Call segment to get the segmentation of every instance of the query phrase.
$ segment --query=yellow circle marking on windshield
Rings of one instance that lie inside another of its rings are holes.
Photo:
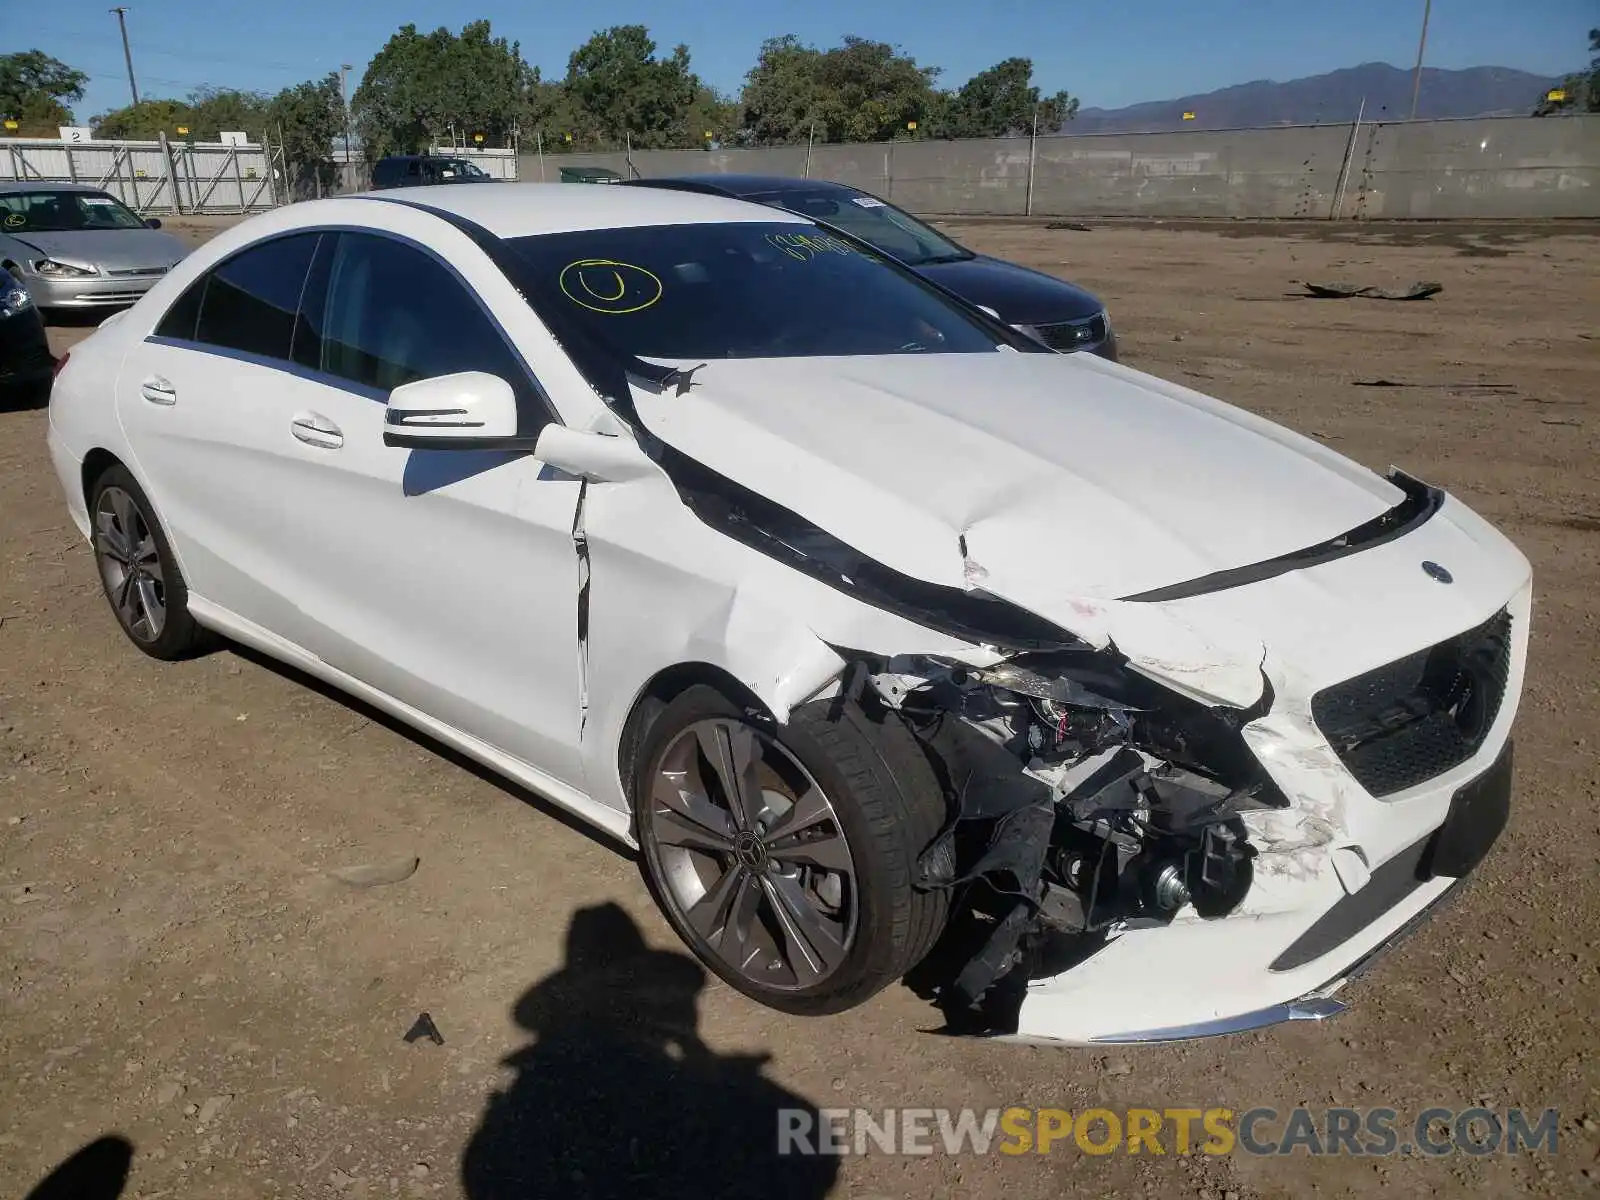
[[[5,219],[5,226],[9,228],[18,228],[26,224],[26,217],[22,214],[13,212],[7,215]]]
[[[662,296],[664,289],[660,278],[645,268],[625,262],[597,258],[578,260],[569,264],[560,272],[559,281],[562,292],[576,304],[591,311],[609,315],[622,315],[641,311],[655,304]]]

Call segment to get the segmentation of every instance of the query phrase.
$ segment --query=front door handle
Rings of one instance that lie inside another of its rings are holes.
[[[175,389],[169,381],[159,376],[152,376],[144,380],[141,385],[141,395],[146,401],[156,405],[167,406],[175,405],[177,397]]]
[[[326,417],[316,413],[299,413],[291,421],[291,431],[294,437],[311,446],[326,449],[337,449],[343,445],[343,436],[339,427]]]

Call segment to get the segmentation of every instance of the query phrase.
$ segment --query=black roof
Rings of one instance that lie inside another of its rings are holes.
[[[446,153],[442,154],[395,154],[383,156],[378,162],[434,161],[453,161],[463,158],[465,154],[459,153],[453,154]]]
[[[702,173],[632,180],[632,185],[677,188],[738,197],[766,193],[799,192],[822,193],[835,192],[844,196],[862,195],[861,190],[827,180],[743,174]]]

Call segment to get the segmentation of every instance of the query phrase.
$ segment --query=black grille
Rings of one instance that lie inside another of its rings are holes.
[[[1313,716],[1319,728],[1355,778],[1374,796],[1385,796],[1419,784],[1465,762],[1479,749],[1498,713],[1507,685],[1511,653],[1511,617],[1504,609],[1481,625],[1439,644],[1318,692],[1312,699]]]
[[[1102,314],[1083,320],[1035,327],[1041,340],[1053,349],[1067,352],[1091,348],[1105,340],[1106,334],[1106,320]]]

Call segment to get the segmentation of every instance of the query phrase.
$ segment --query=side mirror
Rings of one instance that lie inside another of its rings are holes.
[[[420,380],[393,389],[388,401],[383,438],[385,446],[421,449],[507,449],[518,440],[518,416],[516,399],[511,385],[499,377],[482,372],[471,371]]]
[[[533,454],[539,461],[565,473],[595,482],[621,482],[650,475],[658,468],[631,437],[580,431],[553,423],[546,426],[539,435]]]
[[[162,221],[158,218],[147,218],[145,221],[145,225],[149,228],[154,229],[158,229],[162,228]]]

